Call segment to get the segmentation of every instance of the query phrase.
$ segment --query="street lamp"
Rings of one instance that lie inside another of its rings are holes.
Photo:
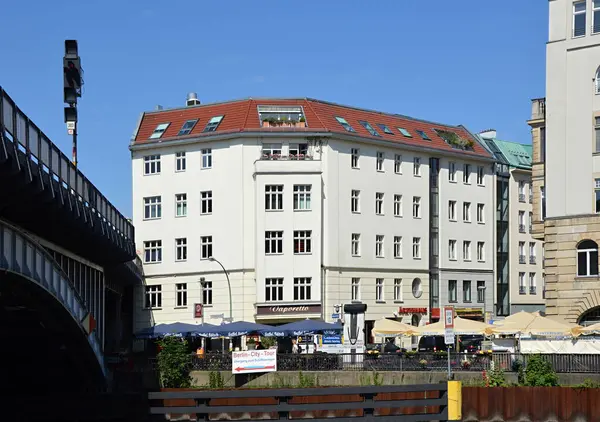
[[[478,290],[481,291],[482,291],[483,297],[483,311],[484,323],[488,324],[487,323],[487,319],[486,302],[486,290],[487,286],[483,285],[484,286],[478,286]]]
[[[233,322],[232,313],[232,297],[231,286],[229,277],[228,273],[222,263],[213,257],[210,257],[209,260],[210,261],[218,263],[221,267],[226,276],[228,286],[229,294],[229,322]]]

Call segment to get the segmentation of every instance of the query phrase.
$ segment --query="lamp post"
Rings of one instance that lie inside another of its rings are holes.
[[[484,323],[488,324],[487,323],[487,319],[486,302],[486,290],[487,286],[483,285],[478,287],[478,290],[482,291],[483,297],[483,313]]]
[[[209,257],[209,261],[218,263],[221,267],[226,276],[228,286],[229,296],[229,322],[233,322],[232,313],[232,297],[231,286],[229,276],[227,271],[221,262],[213,257]],[[230,349],[232,346],[232,341],[230,338]]]

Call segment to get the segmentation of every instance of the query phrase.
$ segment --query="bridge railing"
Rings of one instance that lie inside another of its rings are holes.
[[[314,422],[360,420],[365,419],[381,421],[448,421],[448,383],[439,384],[355,387],[342,387],[283,389],[259,389],[208,391],[204,390],[156,392],[148,393],[151,404],[150,411],[151,415],[169,415],[171,420],[180,417],[190,416],[195,420],[216,420],[225,416],[239,421],[256,420],[278,419],[283,420],[309,420]]]
[[[60,183],[72,193],[81,202],[88,207],[120,235],[129,240],[134,241],[134,225],[116,209],[94,185],[72,163],[69,159],[19,108],[6,92],[0,86],[0,132],[4,133],[7,139],[17,145],[18,149],[39,166],[55,180]]]

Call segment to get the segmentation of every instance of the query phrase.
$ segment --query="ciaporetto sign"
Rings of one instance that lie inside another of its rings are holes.
[[[275,306],[271,305],[267,306],[257,306],[257,315],[262,316],[270,315],[274,316],[279,315],[289,315],[312,314],[320,314],[322,310],[322,304],[309,304],[307,305],[281,305]]]

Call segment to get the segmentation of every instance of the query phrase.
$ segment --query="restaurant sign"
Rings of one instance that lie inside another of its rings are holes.
[[[305,305],[280,305],[276,306],[270,305],[267,306],[263,305],[257,305],[257,315],[262,316],[272,315],[275,316],[280,316],[310,314],[320,314],[322,310],[321,304],[309,304]]]
[[[401,314],[427,314],[427,308],[425,307],[399,307],[398,313]]]

